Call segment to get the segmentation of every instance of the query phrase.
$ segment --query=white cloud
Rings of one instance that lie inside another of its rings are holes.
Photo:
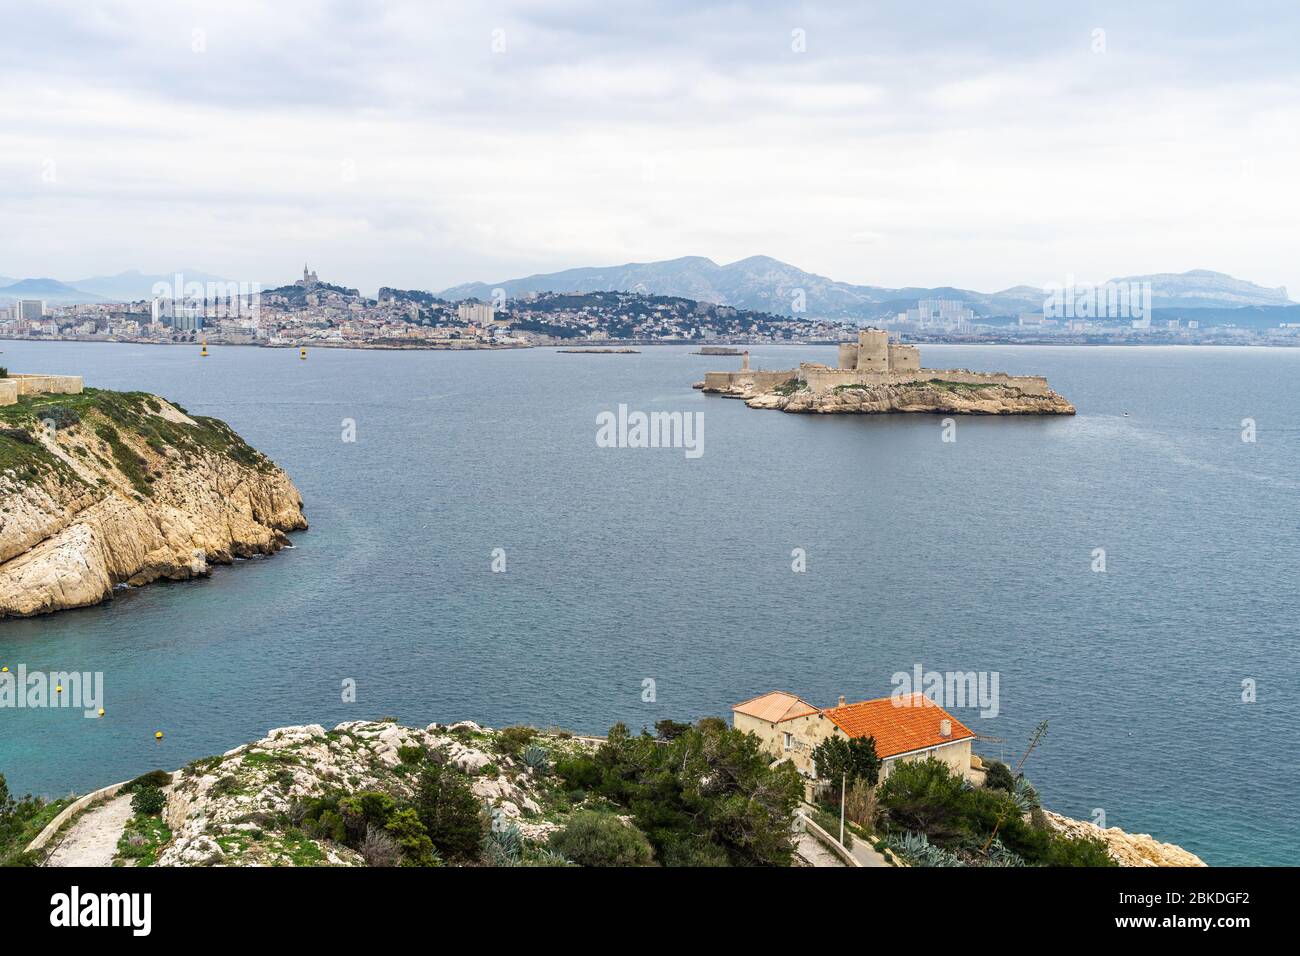
[[[126,269],[196,268],[261,282],[287,278],[308,258],[329,278],[370,289],[382,284],[438,288],[469,279],[499,279],[539,270],[700,254],[724,261],[762,252],[834,278],[890,285],[952,284],[989,290],[1023,282],[1208,267],[1300,291],[1290,234],[1300,211],[1292,180],[1300,118],[1295,94],[1295,19],[1263,27],[1244,12],[1191,5],[1175,24],[1109,4],[1067,15],[981,14],[957,6],[923,23],[904,4],[841,12],[757,5],[539,3],[387,4],[363,8],[304,4],[57,4],[32,11],[0,1],[0,17],[15,27],[0,65],[0,191],[7,217],[0,239],[0,274],[68,277]],[[1104,23],[1108,53],[1090,53],[1089,30]],[[807,53],[789,48],[794,26],[807,28]],[[505,30],[506,52],[491,51],[497,29]],[[193,30],[203,29],[204,52],[192,52]]]

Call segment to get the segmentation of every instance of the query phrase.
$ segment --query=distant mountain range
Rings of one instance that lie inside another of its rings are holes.
[[[70,285],[51,278],[29,278],[12,282],[0,288],[0,301],[11,301],[17,299],[39,299],[51,304],[61,305],[100,302],[105,300],[98,296],[78,289]]]
[[[990,294],[950,287],[916,287],[890,288],[838,282],[765,256],[755,256],[722,266],[703,256],[607,267],[579,268],[492,283],[465,283],[437,293],[444,299],[490,299],[494,289],[503,289],[508,297],[534,292],[632,291],[689,298],[758,311],[791,314],[798,290],[802,290],[807,316],[819,318],[871,318],[901,311],[926,297],[962,300],[979,315],[1007,315],[1040,310],[1047,292],[1025,284]],[[1124,277],[1113,282],[1152,282],[1153,307],[1212,308],[1292,305],[1284,288],[1270,289],[1220,273],[1195,269],[1187,273]]]
[[[90,277],[66,282],[49,278],[32,278],[17,280],[0,277],[0,301],[22,298],[41,299],[51,304],[60,305],[106,302],[140,301],[152,298],[154,284],[161,282],[170,284],[175,281],[175,273],[146,275],[137,270],[128,270],[115,275]],[[181,270],[184,282],[226,282],[222,278],[205,272]]]
[[[954,287],[882,287],[841,282],[803,270],[767,256],[753,256],[723,266],[706,257],[690,256],[664,261],[572,269],[491,283],[471,282],[445,289],[436,296],[453,301],[474,298],[487,301],[499,287],[511,298],[531,292],[589,292],[622,291],[681,297],[744,309],[786,315],[795,314],[796,295],[803,295],[804,315],[813,318],[871,319],[900,312],[924,298],[960,299],[980,316],[1006,316],[1041,310],[1047,292],[1025,284],[988,294]],[[1111,282],[1151,282],[1155,309],[1197,309],[1284,308],[1293,305],[1284,287],[1271,289],[1218,272],[1197,270],[1176,274],[1168,273],[1117,278]],[[0,279],[0,302],[37,297],[55,305],[149,300],[155,282],[173,283],[175,274],[147,274],[131,271],[64,282],[50,278]],[[202,271],[182,271],[185,282],[226,282],[222,278]]]

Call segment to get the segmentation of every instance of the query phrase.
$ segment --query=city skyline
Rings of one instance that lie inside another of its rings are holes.
[[[704,255],[722,264],[760,253],[845,282],[890,286],[955,286],[977,290],[1209,267],[1271,287],[1300,288],[1288,232],[1300,209],[1288,179],[1300,114],[1287,29],[1296,12],[1264,3],[1221,12],[1206,3],[1127,10],[1121,4],[1093,3],[1067,12],[945,6],[934,23],[910,22],[904,4],[846,11],[802,5],[654,5],[607,10],[591,3],[458,5],[437,16],[413,4],[384,4],[366,17],[299,5],[297,13],[107,4],[94,11],[58,2],[36,11],[7,11],[13,52],[0,66],[3,120],[13,142],[0,160],[9,226],[0,242],[0,275],[64,278],[196,266],[239,281],[296,274],[304,258],[347,285],[436,289],[580,266]]]

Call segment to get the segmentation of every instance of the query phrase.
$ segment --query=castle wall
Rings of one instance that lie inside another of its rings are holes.
[[[908,345],[888,344],[888,365],[890,371],[917,371],[921,368],[919,350],[914,346]]]
[[[11,405],[16,404],[18,400],[18,386],[16,381],[10,378],[0,379],[0,406]]]
[[[80,394],[83,390],[83,380],[80,376],[27,374],[11,374],[8,380],[17,383],[17,394],[21,396],[43,394]]]
[[[711,390],[727,390],[734,387],[748,385],[759,391],[765,391],[798,376],[798,371],[793,369],[779,370],[751,370],[730,372],[706,372],[704,380],[705,388]]]
[[[858,347],[857,343],[841,343],[839,346],[839,352],[838,367],[841,369],[857,369]]]
[[[1018,388],[1027,395],[1045,396],[1049,391],[1046,378],[1039,376],[1013,376],[1003,372],[989,373],[972,372],[964,369],[919,369],[896,371],[868,371],[848,369],[832,369],[819,365],[805,363],[800,366],[798,374],[800,380],[817,392],[829,390],[839,386],[856,384],[871,385],[900,385],[937,379],[950,382],[970,384],[994,384]]]

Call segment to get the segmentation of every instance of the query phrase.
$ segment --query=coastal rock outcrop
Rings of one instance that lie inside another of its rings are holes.
[[[160,579],[184,579],[207,574],[211,564],[275,552],[289,543],[285,533],[306,528],[301,496],[285,473],[218,420],[191,416],[169,402],[152,395],[87,389],[83,394],[39,396],[0,410],[0,616],[27,616],[99,603],[121,585],[138,586]]]
[[[1052,827],[1070,836],[1102,840],[1109,854],[1120,866],[1141,867],[1204,867],[1208,865],[1194,854],[1174,844],[1163,843],[1146,834],[1130,834],[1116,827],[1102,828],[1090,822],[1080,821],[1048,811],[1043,812]]]

